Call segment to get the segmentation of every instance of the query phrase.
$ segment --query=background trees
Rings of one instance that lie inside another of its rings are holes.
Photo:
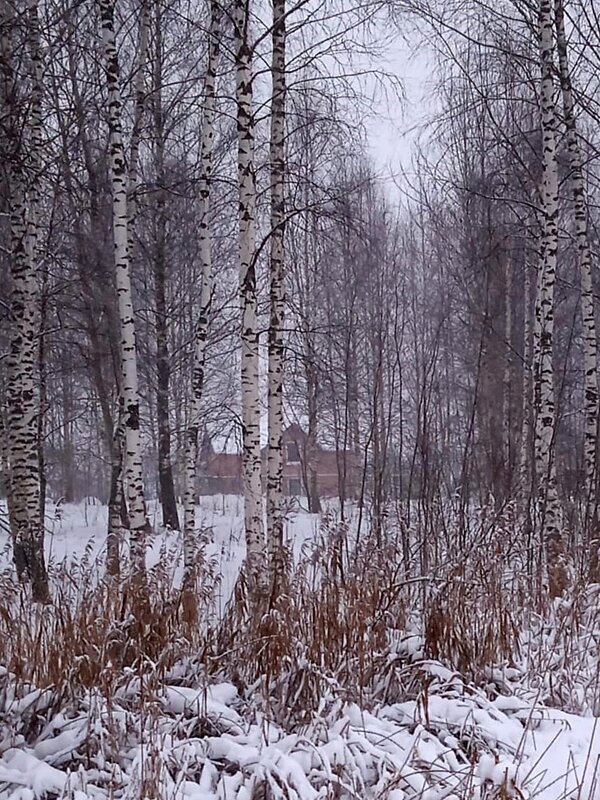
[[[184,497],[188,567],[193,561],[197,446],[205,435],[243,447],[248,547],[261,559],[267,545],[262,513],[262,490],[268,488],[267,527],[272,547],[282,539],[281,434],[286,422],[298,422],[308,434],[302,444],[303,501],[314,514],[322,508],[315,476],[318,446],[335,449],[340,515],[355,511],[359,533],[402,536],[406,571],[426,570],[452,546],[465,547],[476,508],[511,509],[531,569],[584,557],[596,535],[598,410],[594,263],[597,195],[595,71],[598,47],[588,5],[505,3],[494,11],[476,2],[454,8],[433,3],[348,9],[342,3],[279,5],[265,15],[262,6],[152,2],[74,6],[59,0],[4,10],[2,21],[3,229],[2,276],[12,292],[2,310],[4,467],[19,569],[26,573],[20,542],[36,541],[40,577],[44,485],[50,497],[71,502],[93,494],[110,503],[109,571],[117,570],[122,529],[141,543],[147,497],[159,496],[164,524],[176,529],[182,520],[176,501]],[[377,174],[360,121],[368,114],[362,93],[369,80],[386,81],[375,65],[389,15],[429,37],[439,101],[399,193]],[[269,463],[264,483],[261,447],[268,445]]]

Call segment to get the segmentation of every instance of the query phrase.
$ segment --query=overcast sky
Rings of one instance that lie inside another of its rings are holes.
[[[405,95],[404,102],[394,103],[390,97],[388,102],[382,101],[382,116],[369,119],[369,134],[373,156],[381,167],[397,168],[398,164],[408,168],[413,145],[419,128],[425,120],[430,109],[429,103],[431,63],[425,48],[414,54],[400,38],[389,55],[387,68],[400,79]]]

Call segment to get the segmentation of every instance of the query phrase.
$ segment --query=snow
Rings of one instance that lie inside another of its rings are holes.
[[[112,797],[132,797],[143,767],[151,764],[163,798],[250,798],[257,781],[266,781],[277,797],[295,797],[301,800],[324,798],[335,785],[340,797],[437,799],[463,796],[465,786],[471,786],[469,797],[484,799],[486,789],[503,787],[509,797],[549,800],[600,798],[597,783],[600,737],[596,720],[533,705],[524,700],[508,704],[505,698],[490,700],[482,693],[429,695],[426,724],[419,700],[381,706],[368,711],[353,703],[338,702],[328,716],[316,719],[301,731],[290,733],[263,719],[251,699],[244,702],[233,685],[223,682],[202,687],[166,686],[158,696],[161,711],[155,714],[152,725],[139,732],[140,717],[131,729],[131,714],[110,712],[100,700],[88,697],[76,718],[57,717],[38,742],[5,748],[0,758],[0,798],[41,798],[54,791],[58,796],[100,798],[108,797],[108,775],[118,787]],[[101,748],[91,759],[93,767],[71,772],[64,757],[79,750],[88,736]],[[179,724],[181,715],[212,720],[216,735],[185,737]],[[111,751],[111,736],[118,738],[130,728],[118,752]],[[467,757],[466,741],[478,755]],[[104,729],[104,737],[93,737],[91,732]]]
[[[49,502],[46,514],[46,552],[50,566],[56,568],[61,565],[78,564],[90,567],[101,565],[106,543],[107,508],[95,498],[89,497],[77,504],[62,504],[57,507]],[[242,500],[239,496],[218,495],[203,497],[197,511],[197,519],[202,528],[205,561],[219,578],[219,584],[216,588],[217,615],[221,615],[234,587],[245,553]],[[148,549],[147,568],[157,567],[166,551],[182,556],[182,534],[177,531],[166,531],[160,528],[160,509],[155,501],[149,505],[150,521],[155,532]],[[300,553],[304,544],[314,538],[319,527],[319,516],[301,511],[289,514],[286,523],[286,538],[292,543],[296,557]],[[0,569],[10,566],[11,555],[6,531],[0,528]],[[181,581],[182,565],[180,557],[178,567],[173,577],[175,584]],[[325,511],[330,506],[324,502]]]
[[[332,797],[368,800],[488,800],[512,797],[523,800],[599,800],[600,732],[597,719],[543,706],[534,692],[514,686],[514,693],[491,696],[441,663],[425,658],[419,633],[408,632],[391,642],[388,663],[404,658],[403,668],[427,675],[427,693],[398,702],[357,705],[331,680],[329,694],[302,726],[285,726],[268,715],[258,693],[241,693],[230,682],[201,679],[180,663],[167,673],[148,699],[138,679],[132,679],[109,700],[90,688],[77,697],[57,697],[53,690],[24,685],[0,667],[0,800],[147,798],[182,800],[254,800],[266,786],[274,800],[319,800]],[[64,506],[59,516],[50,509],[47,549],[55,570],[63,562],[92,565],[100,558],[104,545],[106,508],[90,501],[76,506]],[[205,557],[220,578],[220,614],[235,582],[244,551],[238,498],[205,498],[201,512],[205,535]],[[316,533],[319,519],[299,511],[288,523],[287,532],[297,556]],[[181,544],[179,533],[157,533],[148,558],[149,567],[158,563],[165,548],[179,553]],[[517,667],[496,676],[503,687],[519,675]],[[8,567],[8,550],[0,540],[0,569]],[[28,732],[26,721],[38,716],[35,736]]]
[[[64,789],[67,779],[64,773],[52,767],[32,754],[16,749],[10,749],[4,753],[0,767],[0,781],[13,784],[31,789],[31,797],[38,797],[45,792],[60,791]]]
[[[574,797],[582,785],[581,797],[590,800],[600,797],[596,784],[600,739],[594,719],[531,706],[523,701],[507,709],[477,693],[465,698],[431,695],[426,726],[423,721],[423,709],[418,701],[388,705],[369,711],[344,702],[327,718],[316,720],[299,733],[288,733],[270,723],[268,737],[256,710],[240,714],[241,700],[234,686],[221,683],[201,688],[165,686],[161,699],[162,710],[134,747],[122,746],[118,756],[121,788],[114,796],[128,797],[145,758],[154,753],[152,764],[163,798],[252,798],[252,788],[259,779],[274,787],[286,787],[287,794],[273,795],[309,800],[326,797],[327,788],[337,786],[341,797],[440,798],[459,797],[466,784],[472,786],[472,798],[483,798],[485,787],[504,787],[510,796],[547,800]],[[73,755],[98,721],[101,726],[118,725],[120,717],[89,701],[76,719],[61,718],[47,739],[2,750],[0,762],[0,798],[41,798],[52,791],[62,796],[108,798],[107,777],[116,754],[110,754],[108,730],[103,746],[107,748],[87,775],[71,773],[63,762],[65,754]],[[219,731],[217,736],[179,738],[177,720],[182,714],[211,719]],[[465,740],[478,743],[481,752],[473,761],[466,758]],[[119,723],[126,728],[127,714],[122,715]],[[539,720],[535,727],[528,726],[527,719]],[[93,707],[101,708],[96,720],[92,713]],[[522,794],[511,793],[516,785]]]

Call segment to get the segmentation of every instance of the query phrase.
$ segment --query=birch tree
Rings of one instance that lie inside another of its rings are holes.
[[[38,9],[36,0],[29,0],[24,17],[27,28],[26,40],[30,59],[30,104],[24,127],[25,141],[20,128],[20,94],[19,78],[13,70],[16,43],[13,31],[15,20],[7,4],[3,4],[0,35],[2,52],[3,135],[9,166],[10,268],[11,283],[10,310],[11,324],[9,346],[7,398],[8,457],[10,470],[10,511],[15,565],[20,579],[31,583],[33,600],[46,602],[49,594],[44,555],[44,523],[41,499],[40,448],[39,430],[41,409],[40,404],[39,347],[40,335],[40,269],[39,222],[43,135],[42,106],[42,61]]]
[[[274,590],[282,568],[281,555],[283,544],[282,484],[283,464],[282,442],[283,424],[283,388],[284,348],[283,335],[284,313],[284,236],[285,214],[284,196],[285,166],[284,142],[285,136],[285,94],[286,90],[285,59],[286,32],[285,25],[285,0],[273,0],[272,55],[271,73],[272,79],[270,147],[271,193],[270,273],[270,319],[268,337],[268,446],[267,469],[267,532]]]
[[[256,184],[254,154],[254,122],[253,99],[252,48],[250,41],[250,0],[235,0],[233,8],[238,148],[237,166],[239,202],[239,272],[241,315],[241,391],[242,413],[242,464],[244,495],[244,510],[248,573],[252,592],[264,578],[264,553],[265,547],[262,508],[262,486],[260,432],[259,363],[259,341],[257,311],[256,268]]]
[[[201,168],[199,181],[200,217],[198,233],[202,283],[199,314],[195,326],[192,380],[192,398],[186,435],[184,507],[184,567],[187,577],[193,573],[195,554],[195,522],[196,474],[199,445],[199,434],[202,422],[202,404],[204,385],[206,350],[210,311],[214,283],[211,252],[211,234],[209,217],[215,129],[216,101],[216,79],[219,60],[222,12],[219,0],[211,0],[208,51],[204,88],[201,147]]]
[[[542,139],[541,223],[542,227],[541,253],[536,304],[535,345],[535,387],[534,391],[536,476],[538,483],[538,494],[541,531],[547,559],[549,591],[552,596],[560,595],[569,582],[565,546],[561,530],[561,512],[556,483],[556,465],[554,457],[554,440],[556,424],[554,385],[553,345],[558,238],[558,169],[556,155],[556,132],[557,124],[555,103],[554,70],[553,17],[551,0],[539,0],[539,33],[541,74],[540,93],[540,104]]]
[[[114,0],[99,0],[100,17],[104,49],[105,69],[108,97],[108,112],[110,143],[109,147],[114,247],[114,261],[119,314],[122,393],[124,410],[125,446],[125,474],[131,535],[131,555],[134,572],[139,578],[145,573],[145,534],[148,528],[142,471],[140,419],[135,325],[130,272],[128,234],[128,177],[122,133],[122,106],[119,65],[114,28]]]
[[[587,201],[582,162],[569,64],[562,0],[554,0],[557,49],[560,81],[574,206],[574,214],[577,254],[579,263],[581,292],[580,296],[584,350],[584,389],[585,407],[584,452],[586,521],[590,512],[595,511],[596,490],[598,429],[599,400],[598,387],[598,359],[592,274],[592,257],[589,243]]]
[[[126,427],[124,398],[120,384],[114,427],[110,445],[110,453],[111,467],[107,539],[107,574],[114,576],[118,575],[120,570],[120,554],[121,530],[126,509],[124,493],[124,456],[126,444]],[[144,69],[147,61],[150,18],[148,0],[142,0],[139,19],[138,56],[134,79],[135,95],[134,115],[130,145],[130,154],[127,180],[128,258],[131,258],[130,237],[134,229],[137,211],[138,163],[146,94],[144,82]],[[126,525],[131,524],[127,518]],[[86,160],[90,163],[89,155]]]

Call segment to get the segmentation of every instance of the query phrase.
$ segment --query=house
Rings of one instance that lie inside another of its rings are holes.
[[[201,449],[200,457],[198,490],[200,495],[227,494],[242,494],[243,490],[241,453],[216,453],[209,437],[205,436]],[[358,461],[355,454],[350,451],[329,450],[317,445],[315,450],[313,470],[315,474],[317,494],[321,497],[334,497],[339,495],[342,483],[346,498],[355,495],[358,489]],[[307,460],[307,433],[297,424],[291,424],[283,433],[283,488],[285,495],[295,497],[306,496],[310,472]],[[267,447],[263,447],[262,452],[263,478],[266,476]]]

